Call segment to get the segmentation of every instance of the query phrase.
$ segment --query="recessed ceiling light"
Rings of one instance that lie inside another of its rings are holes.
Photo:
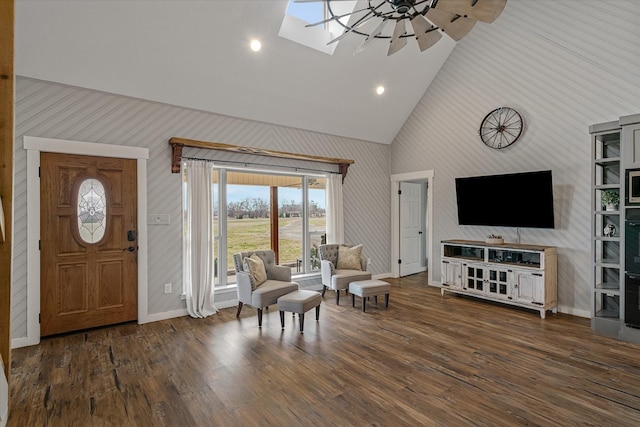
[[[385,90],[384,86],[381,85],[376,88],[376,92],[378,95],[382,95],[383,94]]]
[[[250,47],[252,51],[257,52],[261,50],[261,43],[259,40],[255,39],[252,39],[250,43]]]

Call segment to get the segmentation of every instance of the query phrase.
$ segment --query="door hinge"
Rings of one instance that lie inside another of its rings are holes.
[[[41,313],[39,313],[38,318],[39,316],[38,322],[41,323]]]
[[[398,264],[401,264],[402,263],[401,259],[398,259]]]
[[[41,167],[38,167],[38,176],[40,179],[41,175]]]
[[[40,239],[38,243],[39,249],[40,251],[41,249],[41,241]]]
[[[398,195],[401,195],[402,193],[402,191],[400,190],[398,190]]]

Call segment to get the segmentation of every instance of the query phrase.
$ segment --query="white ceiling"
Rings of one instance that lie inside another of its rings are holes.
[[[388,42],[379,41],[358,55],[352,54],[364,39],[354,33],[342,40],[332,56],[279,37],[278,33],[287,5],[287,0],[221,1],[142,1],[98,1],[16,0],[16,75],[99,90],[237,117],[382,143],[390,144],[455,46],[455,42],[446,35],[433,47],[421,54],[414,40],[394,56],[386,57]],[[260,38],[263,48],[258,54],[248,48],[251,38]],[[383,96],[375,95],[375,87],[381,83],[387,88]]]

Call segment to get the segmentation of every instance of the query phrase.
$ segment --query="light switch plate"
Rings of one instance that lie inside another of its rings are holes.
[[[162,225],[166,225],[170,224],[170,214],[149,214],[148,217],[148,224]]]

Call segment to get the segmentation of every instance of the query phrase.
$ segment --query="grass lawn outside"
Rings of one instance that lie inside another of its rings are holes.
[[[270,218],[252,218],[236,219],[228,218],[227,225],[228,270],[233,270],[233,253],[270,248]],[[283,265],[296,266],[297,259],[302,257],[302,218],[297,217],[293,218],[279,218],[279,262]],[[326,217],[314,217],[309,219],[311,235],[311,243],[320,244],[320,236],[326,232]],[[218,229],[217,220],[214,229]]]

